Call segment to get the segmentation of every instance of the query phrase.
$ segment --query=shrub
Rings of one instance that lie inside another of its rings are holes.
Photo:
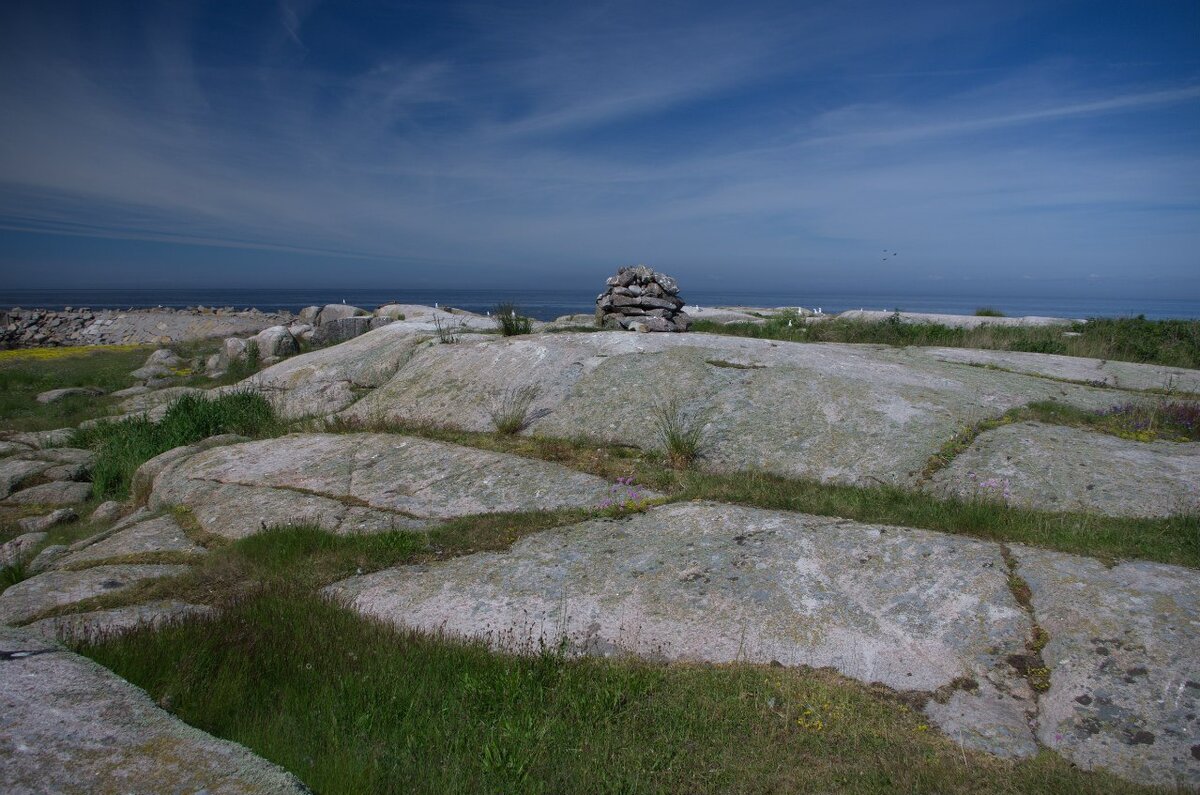
[[[986,306],[977,308],[974,313],[975,316],[984,317],[1005,317],[1005,314],[996,308]]]
[[[261,363],[260,351],[256,341],[251,340],[247,342],[243,356],[235,358],[229,365],[226,376],[236,382],[240,381],[256,373],[260,369]]]
[[[659,435],[671,466],[678,469],[684,469],[691,465],[699,456],[703,438],[704,421],[702,417],[688,415],[684,410],[679,398],[671,398],[655,405],[654,414]]]
[[[254,437],[270,435],[281,427],[273,407],[262,395],[251,392],[236,392],[212,398],[195,394],[184,394],[170,405],[161,420],[153,421],[143,415],[114,422],[108,421],[76,432],[71,442],[73,446],[91,448],[96,454],[92,470],[93,490],[97,497],[126,497],[134,473],[141,464],[165,451],[223,433],[233,433]]]
[[[532,333],[532,322],[530,318],[522,316],[515,304],[507,302],[497,305],[495,311],[496,317],[502,336],[512,336]]]
[[[539,393],[539,388],[533,384],[521,387],[511,388],[493,397],[489,410],[489,415],[497,432],[508,435],[516,434],[525,429],[529,422],[529,409]]]

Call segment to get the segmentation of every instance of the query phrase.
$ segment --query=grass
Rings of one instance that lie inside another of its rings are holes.
[[[653,421],[670,466],[677,469],[684,469],[692,465],[700,455],[703,441],[704,419],[698,416],[689,416],[678,397],[671,397],[655,405],[653,413]]]
[[[1005,314],[999,310],[993,307],[980,307],[975,310],[974,315],[978,317],[1005,317]]]
[[[134,381],[130,373],[142,365],[153,348],[149,346],[122,345],[24,349],[0,351],[0,430],[36,431],[75,426],[82,422],[111,412],[114,401],[110,398],[85,396],[67,398],[51,404],[39,404],[35,399],[37,394],[53,389],[92,386],[111,392],[130,386]]]
[[[1106,775],[1082,773],[1050,752],[1016,763],[965,750],[931,729],[922,715],[890,692],[852,682],[828,671],[751,666],[665,665],[622,659],[572,658],[552,648],[526,656],[494,654],[481,645],[403,631],[359,617],[307,592],[270,587],[237,603],[214,619],[190,620],[155,631],[142,631],[85,646],[82,652],[136,684],[188,723],[246,746],[292,771],[319,793],[396,792],[789,792],[793,791],[990,793],[995,792],[1146,792]],[[275,546],[246,553],[288,557]]]
[[[520,314],[519,308],[514,303],[501,303],[495,307],[495,316],[499,325],[499,330],[503,336],[510,336],[530,334],[532,330],[532,320]]]
[[[934,324],[912,324],[897,322],[872,322],[843,319],[833,319],[807,323],[794,312],[781,312],[760,325],[751,323],[720,324],[709,321],[695,321],[692,331],[799,342],[875,343],[896,346],[937,346],[1022,351],[1154,364],[1195,369],[1200,368],[1200,320],[1148,320],[1144,318],[1093,318],[1086,323],[1051,327],[1003,327],[986,325],[973,329],[960,329]],[[1079,336],[1065,336],[1066,331]]]
[[[516,434],[525,429],[529,422],[529,409],[539,393],[539,388],[534,384],[520,387],[512,387],[494,396],[488,410],[493,426],[498,433],[509,435]]]
[[[162,419],[155,421],[145,416],[102,422],[90,428],[77,430],[71,442],[72,446],[90,448],[96,453],[92,474],[95,496],[123,499],[129,495],[129,487],[133,474],[142,463],[172,448],[193,443],[216,434],[232,433],[255,437],[268,436],[283,429],[269,402],[259,393],[237,392],[211,398],[196,394],[183,394],[168,407]]]

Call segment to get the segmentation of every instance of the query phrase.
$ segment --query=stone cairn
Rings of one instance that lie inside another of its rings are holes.
[[[616,275],[606,280],[607,290],[597,297],[596,320],[598,327],[614,329],[619,328],[642,332],[680,332],[689,329],[692,320],[682,309],[685,303],[678,295],[679,289],[675,279],[643,265],[631,267],[621,267]]]

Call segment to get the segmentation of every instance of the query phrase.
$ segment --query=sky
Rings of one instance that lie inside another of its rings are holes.
[[[621,264],[647,263],[693,286],[994,295],[1200,297],[1200,2],[1022,2],[755,2],[407,2],[7,0],[0,9],[0,277],[6,288],[101,287],[597,287]]]

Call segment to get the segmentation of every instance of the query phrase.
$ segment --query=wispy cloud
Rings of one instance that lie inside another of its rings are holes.
[[[725,262],[763,274],[787,267],[870,273],[878,245],[905,247],[919,272],[939,277],[1023,261],[1067,273],[1116,273],[1150,253],[1161,271],[1179,273],[1200,262],[1200,145],[1168,130],[1200,117],[1200,78],[1185,72],[1136,74],[1123,81],[1086,80],[1088,64],[1031,56],[1000,68],[938,51],[980,44],[1030,8],[967,3],[948,12],[926,6],[886,23],[862,24],[887,7],[874,4],[737,9],[609,4],[534,14],[525,9],[467,6],[430,7],[379,36],[359,29],[364,45],[342,50],[329,41],[330,6],[282,1],[272,13],[216,20],[243,37],[215,48],[211,8],[169,5],[126,29],[99,34],[28,4],[0,18],[0,100],[8,111],[0,141],[0,230],[345,257],[357,261],[452,262],[549,268],[644,259],[705,274]]]

